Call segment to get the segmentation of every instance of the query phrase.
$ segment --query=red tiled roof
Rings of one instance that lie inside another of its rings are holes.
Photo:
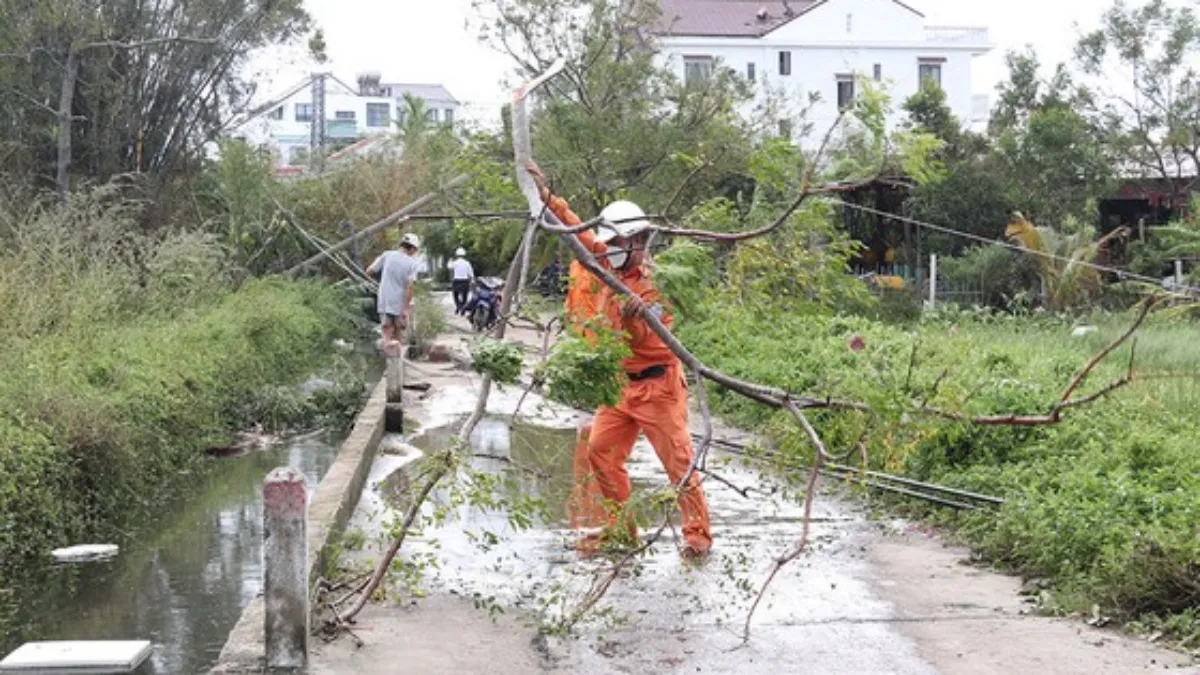
[[[728,0],[658,0],[661,11],[661,16],[654,31],[658,35],[732,37],[760,37],[806,13],[829,0]],[[919,15],[915,9],[897,0],[892,0]]]

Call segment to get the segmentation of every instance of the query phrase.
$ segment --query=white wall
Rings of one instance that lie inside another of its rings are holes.
[[[815,44],[841,42],[852,40],[863,42],[915,42],[924,40],[924,17],[891,0],[828,0],[764,36],[763,41],[774,44]],[[847,14],[852,19],[847,27]]]
[[[919,59],[942,59],[942,84],[953,112],[966,124],[973,118],[972,81],[972,58],[989,50],[979,39],[951,42],[929,36],[922,17],[890,0],[829,0],[762,38],[669,37],[660,39],[660,63],[670,66],[681,80],[684,76],[683,56],[710,56],[745,77],[750,61],[756,64],[756,99],[743,111],[746,115],[765,100],[766,87],[787,94],[791,114],[798,114],[808,103],[809,93],[818,93],[822,99],[809,110],[803,121],[812,125],[812,134],[801,143],[816,144],[837,117],[837,75],[852,74],[873,78],[875,63],[882,67],[882,81],[892,100],[893,113],[890,122],[894,125],[904,118],[900,105],[919,88]],[[791,51],[791,75],[780,75],[779,52]],[[847,15],[852,16],[847,32]]]
[[[804,116],[819,137],[837,117],[837,75],[854,74],[872,78],[875,64],[881,65],[884,88],[892,98],[892,123],[902,120],[901,103],[919,89],[919,58],[942,58],[942,87],[946,91],[950,108],[965,123],[972,118],[971,55],[961,51],[946,51],[933,48],[863,48],[763,46],[668,45],[664,44],[663,61],[671,66],[679,78],[684,78],[683,57],[687,55],[708,55],[718,59],[720,64],[744,76],[749,62],[756,63],[755,105],[764,102],[766,86],[787,94],[792,114],[798,114],[808,103],[808,94],[816,92],[822,99]],[[792,70],[789,76],[779,75],[779,51],[791,51]]]
[[[296,108],[298,104],[310,105],[312,101],[311,89],[307,88],[294,94],[280,104],[283,110],[282,119],[273,119],[269,112],[247,122],[234,131],[233,135],[243,138],[252,145],[266,145],[276,153],[277,166],[287,166],[291,161],[292,153],[301,147],[306,152],[310,144],[311,121],[296,121]],[[350,93],[339,87],[329,86],[326,92],[326,121],[337,121],[337,111],[354,111],[357,134],[364,136],[390,132],[394,127],[390,122],[382,126],[367,126],[367,103],[380,103],[388,105],[389,120],[396,120],[396,102],[388,97],[365,97]]]

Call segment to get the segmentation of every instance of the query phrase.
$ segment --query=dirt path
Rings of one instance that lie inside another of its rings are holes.
[[[633,574],[616,582],[604,602],[605,609],[569,639],[539,638],[531,619],[564,609],[551,600],[580,597],[596,564],[580,562],[567,550],[573,534],[562,527],[506,532],[497,546],[482,554],[463,532],[483,528],[504,532],[504,519],[464,514],[462,522],[428,530],[413,541],[408,554],[435,554],[442,564],[427,582],[431,596],[412,609],[384,603],[363,616],[358,631],[368,646],[356,651],[347,639],[321,649],[313,672],[393,672],[399,662],[407,672],[596,673],[697,672],[746,673],[1137,673],[1153,671],[1200,673],[1185,657],[1117,633],[1092,629],[1081,623],[1030,616],[1017,593],[1018,581],[962,564],[966,553],[920,533],[896,534],[868,520],[855,502],[842,499],[827,485],[817,501],[812,550],[777,578],[757,616],[750,645],[740,648],[739,631],[749,603],[772,558],[794,541],[801,513],[795,499],[781,491],[747,500],[728,486],[706,482],[717,541],[713,558],[700,568],[683,564],[670,543],[658,547]],[[452,424],[473,405],[476,377],[449,364],[417,364],[412,373],[435,388],[410,408],[427,428]],[[524,404],[538,425],[557,430],[566,440],[581,417],[533,397]],[[664,477],[652,450],[642,440],[628,465],[635,484],[647,490],[662,486]],[[723,475],[739,486],[765,483],[755,471],[732,458],[715,456]],[[513,442],[502,419],[480,430],[493,452],[511,452]],[[358,525],[369,529],[383,503],[376,488],[370,488],[354,518]],[[491,414],[510,415],[520,393],[509,388],[489,401]],[[411,456],[386,455],[378,462],[370,484],[378,484]],[[492,598],[507,611],[493,623],[470,599]],[[541,344],[534,331],[516,330],[511,337],[532,346]],[[737,439],[740,432],[724,427],[719,436]],[[453,347],[462,334],[442,340]]]

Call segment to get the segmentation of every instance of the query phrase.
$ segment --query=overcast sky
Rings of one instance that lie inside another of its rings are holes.
[[[331,71],[352,84],[355,74],[371,69],[381,73],[385,81],[443,83],[456,97],[475,109],[466,116],[479,118],[494,115],[505,95],[499,81],[511,71],[506,58],[477,42],[478,29],[467,25],[473,18],[470,0],[306,0],[306,5],[317,24],[325,30]],[[1112,5],[1112,0],[907,0],[926,15],[928,24],[986,26],[996,47],[991,54],[976,59],[973,85],[974,93],[990,93],[1005,75],[1004,52],[1032,44],[1047,66],[1069,58],[1077,34],[1095,28],[1103,11]],[[303,79],[313,68],[301,48],[277,51],[261,58],[260,93],[267,97]]]

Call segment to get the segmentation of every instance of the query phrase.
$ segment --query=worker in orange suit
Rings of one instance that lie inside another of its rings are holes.
[[[661,304],[662,297],[653,284],[646,266],[646,245],[650,227],[641,209],[629,202],[619,201],[608,205],[602,212],[599,232],[583,231],[576,236],[600,262],[637,295],[624,301],[605,285],[597,299],[596,313],[614,328],[623,331],[632,355],[621,363],[629,378],[616,407],[602,407],[595,413],[588,445],[588,462],[605,499],[618,506],[629,500],[632,488],[625,464],[640,433],[644,432],[673,484],[678,485],[691,466],[694,454],[688,423],[687,387],[680,361],[643,318],[643,312],[651,312],[668,328],[673,320]],[[707,503],[697,475],[693,472],[680,496],[685,557],[696,558],[707,556],[713,543]],[[553,196],[539,167],[531,162],[528,168],[547,207],[565,224],[581,222],[564,199]],[[602,543],[607,533],[585,537],[578,545],[582,553],[591,553]],[[618,526],[617,514],[609,514],[609,526]]]
[[[571,497],[567,505],[568,524],[573,528],[590,528],[602,526],[607,521],[603,495],[589,462],[589,441],[591,430],[591,422],[584,422],[578,429],[573,465],[574,485]],[[576,259],[569,265],[568,292],[565,303],[565,311],[568,324],[572,329],[585,336],[590,333],[586,326],[596,318],[599,295],[603,285]],[[577,225],[581,222],[572,214],[570,225]]]
[[[589,461],[589,440],[592,428],[590,421],[579,426],[574,457],[574,487],[567,508],[569,525],[573,528],[590,528],[602,526],[606,521],[604,498]],[[571,328],[583,335],[590,333],[586,326],[597,317],[597,304],[603,285],[577,260],[573,260],[569,269],[568,293],[565,304],[566,316]],[[578,218],[574,218],[573,226],[579,224]]]

